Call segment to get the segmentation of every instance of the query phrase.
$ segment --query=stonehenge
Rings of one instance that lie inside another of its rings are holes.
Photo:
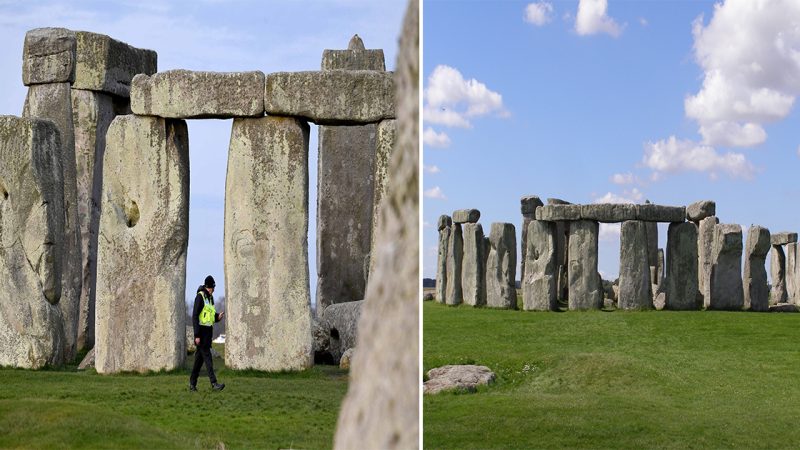
[[[650,268],[648,258],[648,231],[646,222],[632,220],[622,222],[621,229],[621,244],[618,305],[619,309],[652,309],[653,303],[653,296],[650,275]]]
[[[517,309],[516,280],[516,241],[514,225],[509,223],[492,223],[489,239],[490,247],[486,265],[486,276],[487,306],[498,308]]]
[[[714,228],[714,234],[710,288],[710,295],[709,308],[720,310],[741,310],[744,305],[744,296],[742,278],[742,260],[743,247],[741,226],[734,224],[717,224]]]
[[[797,292],[797,283],[798,279],[797,264],[797,244],[798,234],[793,232],[779,232],[771,234],[770,241],[772,247],[771,257],[770,272],[772,281],[771,300],[772,304],[789,302],[798,303]]]
[[[525,266],[529,268],[529,272],[522,272],[523,310],[545,311],[557,309],[557,291],[556,248],[555,244],[556,238],[556,225],[552,222],[530,220],[527,226],[527,242],[523,243],[524,253],[526,260]]]
[[[486,304],[486,270],[484,266],[485,260],[483,255],[484,251],[484,233],[481,224],[477,223],[465,223],[462,225],[463,255],[461,272],[462,298],[462,302],[467,305],[474,306],[481,306]]]
[[[665,283],[665,301],[664,308],[672,310],[690,310],[701,309],[701,299],[698,287],[698,281],[697,226],[691,222],[682,223],[671,223],[668,228],[667,253],[667,275]]]
[[[225,196],[224,242],[227,318],[227,367],[268,371],[302,370],[313,364],[312,320],[308,253],[309,193],[309,121],[320,125],[318,213],[318,312],[330,304],[365,300],[368,275],[377,270],[378,232],[393,175],[388,168],[394,157],[395,142],[414,125],[395,120],[395,75],[385,71],[382,49],[367,49],[356,34],[346,50],[324,50],[321,71],[271,73],[174,70],[158,72],[156,51],[139,49],[101,34],[57,28],[41,28],[27,32],[23,49],[22,78],[28,90],[22,118],[5,117],[0,120],[0,183],[2,213],[0,271],[15,271],[0,288],[11,309],[0,320],[0,365],[34,368],[71,362],[80,351],[95,349],[97,371],[102,374],[170,370],[183,367],[185,356],[186,255],[189,229],[189,136],[185,119],[232,118]],[[478,235],[473,246],[483,261],[484,238]],[[18,269],[24,260],[37,261],[30,271]],[[20,155],[3,150],[12,148],[27,149]]]
[[[751,226],[748,230],[745,250],[743,286],[744,300],[744,307],[754,311],[767,311],[769,307],[769,292],[765,265],[766,257],[770,249],[771,239],[770,232],[766,228],[759,226]]]
[[[598,222],[589,220],[577,220],[570,223],[567,266],[568,274],[568,301],[569,309],[579,310],[586,309],[601,309],[603,300],[603,290],[597,270],[598,260],[598,248],[599,226]],[[620,289],[620,297],[624,293]]]

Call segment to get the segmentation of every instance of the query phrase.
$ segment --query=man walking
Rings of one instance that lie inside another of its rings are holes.
[[[204,285],[199,286],[193,308],[192,321],[196,347],[194,365],[190,377],[189,391],[197,391],[196,385],[201,367],[205,362],[212,389],[220,391],[224,389],[225,384],[218,384],[213,368],[212,356],[210,351],[213,333],[213,324],[223,318],[225,312],[217,313],[214,306],[213,294],[215,287],[215,279],[210,275],[205,278]]]

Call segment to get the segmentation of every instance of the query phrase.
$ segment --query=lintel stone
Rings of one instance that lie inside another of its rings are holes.
[[[572,221],[581,219],[581,205],[563,204],[548,204],[548,205],[537,208],[536,213],[536,220],[555,221]]]
[[[635,204],[619,204],[608,203],[604,204],[589,204],[581,205],[581,220],[593,220],[601,222],[622,222],[636,219],[637,213],[637,208]]]
[[[64,28],[37,28],[27,32],[24,39],[22,72],[23,84],[27,86],[34,84],[43,84],[65,82],[73,82],[75,78],[76,40],[75,32]]]
[[[460,210],[453,211],[452,220],[455,223],[475,223],[479,221],[480,215],[480,211],[476,209],[464,209]]]
[[[715,202],[711,200],[703,200],[691,204],[686,207],[686,219],[690,221],[697,222],[711,216],[715,216],[716,208]]]
[[[75,32],[77,42],[75,76],[73,88],[87,90],[100,91],[126,98],[130,96],[130,88],[133,77],[138,74],[152,75],[157,72],[157,52],[150,50],[137,48],[102,34],[83,31]]]
[[[771,245],[785,245],[791,243],[797,242],[798,238],[798,233],[794,232],[779,232],[771,234]]]
[[[639,204],[638,207],[637,220],[657,222],[684,222],[686,215],[686,208],[682,206],[667,206],[652,204]]]

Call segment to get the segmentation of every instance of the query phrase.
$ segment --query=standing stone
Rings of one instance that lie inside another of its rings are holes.
[[[398,140],[391,164],[386,206],[382,208],[378,241],[373,257],[378,259],[368,290],[359,325],[357,351],[351,365],[349,387],[338,418],[334,449],[379,448],[389,450],[413,448],[419,446],[419,305],[418,290],[419,282],[418,245],[419,201],[418,190],[419,172],[418,123],[419,113],[418,80],[419,68],[419,2],[409,1],[400,39],[397,69]],[[391,326],[387,326],[386,318],[391,318]]]
[[[787,243],[786,250],[786,281],[788,301],[792,303],[797,303],[798,299],[797,270],[797,242]]]
[[[527,260],[525,265],[526,271],[522,280],[523,300],[523,310],[554,311],[558,309],[556,294],[556,283],[557,279],[555,246],[556,236],[556,224],[551,222],[532,220],[527,224],[527,241],[524,247]]]
[[[0,299],[0,367],[5,366],[36,369],[49,365],[58,366],[64,363],[64,337],[61,312],[58,305],[61,297],[61,272],[64,232],[63,191],[61,145],[59,131],[56,125],[51,121],[0,115]]]
[[[98,245],[95,332],[96,369],[101,374],[129,371],[139,372],[176,369],[183,366],[185,355],[185,315],[186,253],[188,241],[189,181],[188,133],[185,121],[126,115],[116,117],[107,131],[103,170],[102,204]],[[147,289],[142,289],[142,280],[146,280]]]
[[[618,308],[626,310],[647,309],[653,309],[653,298],[648,260],[648,228],[645,222],[628,220],[621,223],[621,240],[619,286]]]
[[[661,286],[664,280],[665,274],[665,256],[663,247],[657,250],[657,255],[656,275],[655,280],[657,285]]]
[[[772,303],[784,303],[788,301],[788,295],[786,285],[786,258],[782,245],[772,245],[771,268],[771,274],[772,284],[771,299]]]
[[[489,239],[491,245],[488,257],[486,271],[486,290],[487,306],[497,308],[516,309],[517,305],[516,284],[516,240],[514,224],[508,223],[492,223]]]
[[[556,234],[555,247],[557,274],[557,299],[566,299],[568,296],[567,268],[568,254],[568,246],[569,228],[570,222],[559,221],[555,221],[556,227]],[[572,204],[561,199],[551,198],[547,198],[547,205],[570,205]]]
[[[528,224],[535,219],[536,207],[544,206],[541,200],[538,196],[530,195],[521,197],[521,212],[523,217],[521,243],[521,280],[525,280],[526,255],[527,251],[527,242]]]
[[[717,224],[714,230],[714,237],[711,274],[710,308],[718,310],[741,310],[744,305],[744,297],[742,281],[742,233],[741,226],[734,224]]]
[[[703,298],[703,307],[710,308],[711,270],[713,263],[714,230],[719,221],[717,217],[711,216],[699,220],[698,243],[698,283],[701,294]]]
[[[702,303],[698,287],[698,248],[697,244],[698,238],[697,226],[692,222],[684,222],[682,223],[670,223],[668,230],[667,253],[667,273],[665,295],[665,309],[676,310],[695,310],[700,308]]]
[[[28,31],[25,36],[23,51],[22,76],[24,85],[72,82],[75,80],[76,40],[75,32],[62,28],[39,28]]]
[[[232,127],[226,180],[225,233],[224,239],[227,318],[225,363],[228,368],[272,371],[303,370],[313,364],[308,254],[308,150],[309,128],[304,121],[283,117],[235,119]]]
[[[62,258],[62,294],[59,304],[64,322],[64,357],[68,362],[76,356],[78,321],[78,313],[80,305],[82,269],[81,264],[82,258],[80,240],[80,228],[78,218],[78,206],[76,176],[76,163],[72,105],[69,82],[49,84],[33,85],[29,87],[23,113],[23,117],[35,117],[53,120],[59,128],[62,146],[61,152],[63,173],[65,222],[64,227],[65,237]]]
[[[447,282],[446,286],[445,303],[449,305],[458,305],[462,303],[463,299],[463,294],[461,282],[462,278],[463,250],[463,237],[461,224],[453,223],[450,229],[450,233],[447,250],[446,269],[446,276]]]
[[[439,238],[437,264],[436,288],[435,295],[436,301],[440,303],[445,303],[447,288],[447,268],[448,248],[451,231],[452,222],[450,216],[441,215],[438,222]]]
[[[322,70],[370,70],[385,71],[385,63],[384,54],[382,49],[366,49],[361,38],[357,34],[352,37],[346,50],[324,50],[321,67]]]
[[[769,307],[769,292],[767,276],[765,267],[766,257],[770,249],[770,232],[765,228],[758,226],[751,226],[748,231],[746,245],[744,277],[743,281],[744,303],[745,308],[748,308],[753,311],[768,311]]]
[[[602,309],[603,295],[602,285],[598,281],[598,244],[599,226],[598,222],[581,220],[570,223],[569,230],[568,255],[568,306],[570,310]]]
[[[485,284],[486,276],[486,272],[483,253],[484,247],[484,235],[481,224],[475,223],[466,223],[462,225],[463,249],[462,276],[461,280],[463,304],[474,306],[484,306],[486,303],[486,288]]]
[[[374,251],[377,235],[378,222],[380,215],[380,210],[387,187],[387,183],[388,167],[396,137],[396,121],[394,119],[382,121],[378,124],[377,131],[377,143],[375,159],[374,189],[373,204],[370,255]],[[369,273],[371,274],[374,268],[374,262],[370,258]]]

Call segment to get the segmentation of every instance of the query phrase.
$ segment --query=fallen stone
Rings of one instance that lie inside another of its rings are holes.
[[[365,49],[363,42],[357,34],[352,37],[346,50],[332,50],[328,49],[324,50],[322,59],[321,70],[366,70],[385,71],[385,64],[384,53],[382,49]]]
[[[618,308],[626,310],[652,309],[653,295],[651,289],[651,283],[649,267],[647,263],[648,258],[647,247],[647,231],[645,222],[629,220],[621,223],[621,241]]]
[[[448,252],[451,229],[450,225],[439,229],[439,237],[437,257],[437,271],[435,293],[436,300],[440,303],[445,303],[445,301],[447,290],[447,268]],[[442,223],[442,219],[446,218],[446,223],[450,224],[450,216],[440,216],[440,224]]]
[[[364,301],[353,301],[355,302],[340,303],[331,305],[325,308],[320,319],[320,326],[329,335],[329,344],[326,350],[333,358],[334,364],[339,364],[343,354],[347,349],[355,347],[358,334],[358,323],[361,313]]]
[[[452,220],[450,216],[445,215],[441,215],[438,220],[437,226],[437,230],[442,231],[444,228],[452,226]]]
[[[591,204],[581,205],[581,220],[591,220],[609,223],[636,220],[637,205],[631,204],[621,204],[608,203],[604,204]]]
[[[131,108],[134,114],[172,118],[227,118],[263,116],[263,96],[264,74],[260,72],[209,72],[182,70],[172,70],[158,73],[151,76],[140,74],[134,77],[130,88]]]
[[[76,37],[75,32],[62,28],[38,28],[26,32],[23,50],[22,76],[24,85],[73,82],[75,78],[76,44]]]
[[[225,364],[227,368],[272,371],[302,370],[312,366],[313,359],[308,261],[308,157],[309,127],[305,122],[293,118],[279,117],[264,117],[252,119],[234,119],[227,163],[224,247],[227,299]],[[360,261],[358,272],[363,284],[363,268]]]
[[[0,275],[0,366],[36,369],[49,365],[60,366],[64,361],[64,340],[63,321],[59,305],[62,294],[62,270],[64,238],[64,220],[61,140],[58,127],[50,120],[0,116]]]
[[[556,286],[555,239],[556,228],[555,223],[535,220],[528,223],[526,261],[526,273],[522,280],[523,310],[544,311],[557,310]]]
[[[76,370],[85,370],[89,368],[95,368],[95,352],[93,347],[85,356],[78,366]]]
[[[547,205],[536,209],[536,220],[555,221],[571,221],[580,220],[581,216],[581,205],[563,204],[549,204]]]
[[[769,312],[788,313],[795,313],[800,312],[800,308],[798,308],[798,305],[787,303],[780,303],[775,305],[769,306]]]
[[[792,232],[779,232],[771,234],[771,243],[773,246],[778,245],[784,245],[797,242],[798,237],[798,233]]]
[[[716,206],[715,202],[711,200],[703,200],[691,204],[686,207],[686,220],[694,222],[698,222],[708,217],[715,216]]]
[[[771,303],[784,303],[788,302],[788,294],[786,284],[786,258],[782,245],[772,245],[770,270],[772,283],[771,298]]]
[[[710,309],[721,310],[741,310],[744,305],[744,297],[742,281],[742,231],[740,225],[732,224],[719,224],[715,226],[713,252],[712,259],[710,299]]]
[[[103,92],[126,98],[130,96],[130,89],[133,77],[138,74],[151,75],[157,73],[157,55],[155,51],[137,48],[102,34],[82,31],[76,33],[77,45],[77,58],[73,88]]]
[[[453,223],[463,224],[464,223],[477,223],[480,218],[480,211],[476,209],[463,209],[461,210],[457,210],[453,212],[452,219]]]
[[[435,298],[434,294],[429,292],[424,294],[423,299],[425,301],[433,301]]]
[[[700,309],[702,305],[702,299],[698,287],[698,259],[697,250],[698,235],[697,226],[692,222],[685,222],[681,223],[671,223],[668,229],[667,252],[667,274],[665,282],[665,309],[674,310],[693,310]]]
[[[445,298],[445,303],[452,306],[461,304],[463,301],[463,292],[461,282],[462,278],[463,256],[463,239],[462,228],[460,224],[454,223],[450,230],[450,235],[448,241],[446,265],[446,278],[447,280]]]
[[[684,222],[686,216],[685,207],[666,206],[651,204],[638,204],[637,220],[657,222]]]
[[[743,279],[744,307],[748,308],[752,311],[767,311],[769,307],[769,292],[767,276],[765,267],[766,257],[770,249],[770,232],[766,228],[758,226],[752,226],[748,229],[745,251],[745,265]]]
[[[354,348],[349,348],[343,352],[340,361],[339,365],[340,369],[349,370],[351,365],[351,360],[354,355]]]
[[[95,336],[96,366],[98,373],[105,374],[132,371],[141,372],[182,368],[186,355],[185,317],[186,255],[188,240],[189,176],[188,131],[184,121],[129,115],[116,117],[107,131],[103,173],[102,204],[98,245]],[[142,291],[142,280],[147,280],[147,289]]]
[[[495,375],[487,366],[467,365],[449,365],[441,367],[435,368],[428,371],[428,380],[424,382],[424,386],[423,390],[425,394],[436,394],[443,391],[452,390],[461,390],[469,392],[475,392],[478,386],[491,384],[495,379]]]
[[[663,310],[666,306],[666,293],[664,290],[660,290],[655,293],[653,301],[654,308],[659,311]]]
[[[461,282],[463,303],[472,306],[484,306],[486,303],[486,269],[484,265],[484,235],[481,224],[475,223],[466,223],[462,225],[463,247],[462,274]]]
[[[598,257],[598,244],[599,226],[597,222],[580,220],[570,223],[569,231],[568,274],[568,306],[570,310],[579,310],[598,309],[602,308],[603,291],[597,277]]]
[[[264,98],[266,113],[272,115],[299,116],[321,125],[342,125],[372,123],[395,118],[394,78],[393,73],[368,70],[331,70],[315,72],[287,72],[271,73],[266,76],[266,86]]]
[[[711,269],[713,265],[714,230],[719,221],[717,217],[711,216],[703,219],[699,221],[698,236],[698,284],[703,300],[703,306],[708,309],[710,305]]]
[[[497,308],[516,309],[517,305],[516,286],[516,239],[514,225],[509,223],[492,223],[489,239],[490,247],[486,269],[486,306]]]

